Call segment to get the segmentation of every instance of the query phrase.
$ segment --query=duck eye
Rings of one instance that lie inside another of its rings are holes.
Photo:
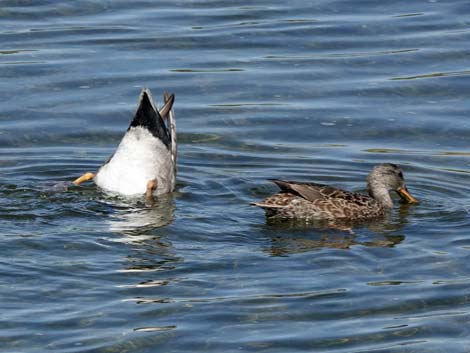
[[[398,175],[402,180],[403,178],[403,173],[400,171],[398,174]]]

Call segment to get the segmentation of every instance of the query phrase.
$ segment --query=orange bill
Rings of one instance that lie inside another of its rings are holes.
[[[420,202],[412,196],[409,192],[406,187],[403,187],[397,190],[397,191],[401,198],[409,203],[417,204]]]

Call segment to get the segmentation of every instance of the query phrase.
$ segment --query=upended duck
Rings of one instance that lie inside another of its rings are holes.
[[[259,202],[251,203],[264,209],[268,218],[291,218],[319,220],[362,220],[380,217],[393,207],[393,202],[389,192],[394,191],[398,193],[403,200],[409,203],[419,203],[410,193],[405,184],[402,170],[398,165],[388,163],[375,166],[368,176],[367,181],[368,195],[346,191],[322,184],[287,181],[273,179],[269,180],[277,185],[281,191]]]
[[[113,155],[99,169],[96,173],[88,172],[72,182],[77,185],[89,180],[93,180],[97,186],[107,191],[129,196],[141,195],[145,194],[147,198],[174,191],[176,180],[176,163],[177,153],[176,128],[173,110],[174,94],[170,95],[164,93],[164,106],[159,111],[155,106],[149,89],[143,89],[139,98],[137,110],[127,130]],[[166,126],[164,119],[170,120]]]

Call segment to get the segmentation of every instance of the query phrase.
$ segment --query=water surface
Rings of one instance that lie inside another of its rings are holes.
[[[467,352],[469,348],[470,234],[468,184],[470,169],[468,106],[469,74],[470,5],[461,1],[283,1],[126,1],[78,0],[73,2],[5,0],[0,3],[0,291],[0,350],[7,352],[407,352]],[[92,185],[70,186],[70,181],[85,172],[96,170],[113,151],[131,119],[142,86],[149,87],[158,99],[165,89],[176,94],[175,110],[179,134],[179,168],[177,192],[162,198],[153,209],[142,200],[128,200],[105,194]],[[361,226],[350,232],[312,227],[307,224],[266,222],[262,211],[247,205],[277,190],[266,178],[281,178],[320,182],[358,191],[365,190],[365,177],[374,164],[391,161],[402,166],[409,189],[422,203],[416,207],[397,204],[387,222]]]

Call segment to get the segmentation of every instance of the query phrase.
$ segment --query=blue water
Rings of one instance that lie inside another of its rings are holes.
[[[468,181],[470,177],[469,121],[470,3],[456,0],[360,1],[205,1],[4,0],[0,2],[0,346],[2,352],[420,352],[468,352],[470,348],[470,231]],[[103,193],[92,184],[74,187],[69,182],[86,171],[94,171],[109,157],[127,128],[143,86],[149,87],[160,102],[163,89],[176,93],[175,111],[179,136],[178,184],[176,193],[160,198],[153,209],[142,200],[128,200]],[[319,182],[357,191],[365,190],[365,178],[374,164],[388,161],[402,165],[409,190],[422,202],[418,206],[396,205],[387,221],[354,228],[354,233],[314,227],[308,224],[267,222],[262,211],[248,205],[277,191],[266,179],[279,178]]]

